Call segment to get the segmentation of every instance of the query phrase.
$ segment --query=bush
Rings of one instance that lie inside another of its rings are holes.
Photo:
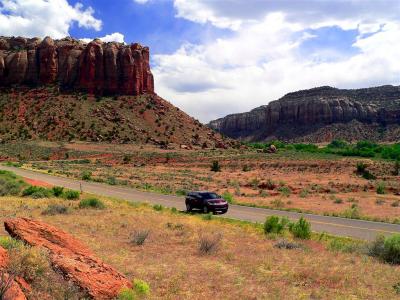
[[[77,191],[71,190],[67,190],[64,194],[64,198],[68,200],[75,200],[80,198],[80,193]]]
[[[289,229],[291,233],[292,233],[294,237],[302,239],[309,239],[311,236],[311,225],[307,220],[302,217],[296,223],[292,223],[289,225]]]
[[[250,166],[246,164],[246,165],[243,166],[242,170],[243,172],[247,172],[251,171],[251,167]]]
[[[50,204],[52,205],[48,205],[48,207],[41,213],[44,215],[52,215],[63,214],[67,214],[69,213],[69,209],[67,206],[60,204]]]
[[[136,245],[143,245],[149,234],[149,230],[140,230],[136,231],[136,229],[132,235],[131,242]]]
[[[92,176],[92,172],[88,171],[83,171],[81,177],[81,179],[87,181],[91,180]]]
[[[107,178],[106,183],[110,185],[117,185],[117,183],[118,183],[116,178],[113,176],[111,176]]]
[[[336,148],[343,149],[347,147],[348,145],[346,141],[342,140],[334,140],[329,144],[326,146],[329,148]]]
[[[221,171],[221,167],[218,161],[213,161],[212,165],[211,166],[211,171],[215,172],[219,172]]]
[[[160,204],[155,204],[154,206],[153,204],[153,209],[157,211],[162,211],[164,208],[164,206]]]
[[[24,245],[22,241],[12,238],[8,236],[4,236],[0,237],[0,246],[7,250],[10,250],[14,248],[19,248],[23,246]]]
[[[377,195],[378,194],[385,194],[386,192],[386,187],[384,182],[379,182],[376,188]]]
[[[216,252],[219,248],[222,239],[222,235],[220,234],[203,234],[200,236],[199,243],[199,250],[200,254],[205,255],[211,254]]]
[[[136,295],[133,289],[131,289],[124,287],[126,288],[121,289],[118,296],[118,300],[134,300],[136,299]]]
[[[360,219],[361,217],[361,215],[360,210],[356,204],[353,204],[351,208],[345,210],[341,215],[343,217],[353,219]]]
[[[362,162],[358,162],[356,166],[356,173],[361,176],[365,179],[370,180],[376,179],[376,177],[367,170],[367,166],[366,164]]]
[[[52,188],[52,192],[55,197],[61,197],[63,195],[64,189],[64,188],[59,186],[55,186]]]
[[[17,177],[14,173],[7,171],[0,170],[0,196],[12,195],[14,196],[19,195],[22,189],[26,184],[23,180]]]
[[[383,259],[387,262],[394,264],[400,264],[400,234],[395,234],[391,236],[386,238],[385,239],[384,244],[384,248]]]
[[[228,192],[224,192],[222,196],[222,198],[228,202],[228,203],[232,204],[234,202],[234,198],[233,195]]]
[[[387,237],[381,235],[376,237],[375,241],[370,244],[368,250],[368,254],[374,257],[379,258],[388,263],[393,264],[400,264],[400,234],[394,234],[394,235]]]
[[[328,247],[330,251],[350,253],[358,252],[362,249],[363,245],[350,239],[334,238],[329,242]]]
[[[136,279],[132,282],[133,288],[131,289],[127,288],[123,288],[120,292],[118,296],[118,300],[134,300],[138,298],[138,297],[142,298],[150,295],[150,288],[149,284],[142,280]]]
[[[281,194],[287,197],[289,197],[290,193],[291,195],[291,190],[290,188],[285,186],[282,186],[278,188],[278,191],[282,193]]]
[[[137,294],[141,296],[146,296],[150,295],[150,288],[149,284],[144,281],[139,279],[135,279],[133,282],[134,289]]]
[[[46,198],[48,198],[52,196],[52,191],[48,189],[42,187],[34,186],[29,186],[29,187],[24,190],[23,190],[22,194],[24,197],[29,196],[35,199]]]
[[[19,247],[8,250],[10,259],[9,260],[8,269],[13,271],[11,273],[17,276],[24,278],[26,281],[31,283],[37,280],[39,280],[49,272],[51,267],[48,260],[46,252],[40,248],[34,247],[29,247],[23,245]]]
[[[393,285],[393,287],[394,289],[396,294],[400,294],[400,282],[399,282]]]
[[[267,234],[273,233],[280,234],[284,231],[289,222],[289,220],[285,217],[280,218],[277,216],[270,216],[268,217],[267,217],[264,223],[264,233]]]
[[[83,209],[88,208],[100,209],[104,209],[105,208],[105,204],[100,200],[96,198],[89,198],[85,199],[82,199],[79,203],[79,208]]]

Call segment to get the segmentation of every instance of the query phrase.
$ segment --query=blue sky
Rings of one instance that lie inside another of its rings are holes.
[[[67,35],[87,40],[98,37],[106,41],[139,42],[150,47],[152,69],[155,76],[156,92],[190,114],[204,122],[231,113],[246,111],[274,100],[291,91],[325,85],[329,85],[341,88],[355,88],[386,84],[400,84],[400,0],[175,0],[0,0],[0,35],[14,35],[62,38]]]
[[[71,4],[82,3],[86,6],[92,6],[95,10],[94,16],[102,20],[103,26],[100,31],[81,28],[75,24],[70,31],[71,35],[78,38],[92,38],[104,36],[112,32],[120,32],[124,34],[126,43],[138,41],[150,47],[153,54],[161,54],[174,53],[184,42],[197,43],[201,43],[208,39],[214,39],[218,37],[229,35],[231,31],[227,29],[223,29],[215,27],[210,24],[201,24],[189,21],[182,18],[175,18],[176,12],[173,5],[173,1],[166,0],[149,2],[146,5],[140,4],[132,0],[123,0],[113,1],[111,6],[110,1],[104,0],[87,0],[83,1],[70,1]]]

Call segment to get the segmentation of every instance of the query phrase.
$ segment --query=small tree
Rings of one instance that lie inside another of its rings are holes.
[[[219,172],[221,171],[221,167],[218,161],[213,161],[212,165],[211,166],[211,171],[215,172]]]

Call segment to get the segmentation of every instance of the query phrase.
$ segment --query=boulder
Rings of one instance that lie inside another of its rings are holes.
[[[65,278],[73,282],[91,297],[95,299],[111,299],[115,298],[123,287],[131,287],[131,284],[126,277],[110,266],[106,264],[99,259],[84,245],[69,234],[55,227],[42,222],[26,218],[14,218],[5,221],[5,230],[13,237],[19,239],[32,246],[38,246],[46,248],[49,252],[49,258],[54,268],[62,273]]]

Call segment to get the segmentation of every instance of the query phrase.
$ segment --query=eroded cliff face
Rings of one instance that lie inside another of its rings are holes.
[[[149,63],[149,48],[136,44],[126,45],[119,43],[104,43],[97,39],[87,44],[71,38],[56,40],[47,37],[43,40],[36,38],[30,39],[19,37],[0,37],[0,87],[19,85],[37,85],[58,84],[62,90],[76,90],[85,91],[92,94],[107,95],[121,94],[130,95],[150,94],[154,93],[154,82]]]
[[[374,88],[351,90],[342,90],[329,87],[324,87],[290,93],[278,100],[245,113],[229,115],[223,118],[210,122],[209,126],[228,136],[246,140],[257,141],[278,138],[285,140],[292,140],[302,136],[309,136],[311,132],[316,132],[323,127],[334,124],[348,124],[353,121],[366,125],[377,124],[383,128],[389,125],[400,125],[400,86],[384,86]],[[315,137],[315,141],[323,141],[338,137],[333,133],[322,137]],[[354,136],[354,140],[360,137]]]

